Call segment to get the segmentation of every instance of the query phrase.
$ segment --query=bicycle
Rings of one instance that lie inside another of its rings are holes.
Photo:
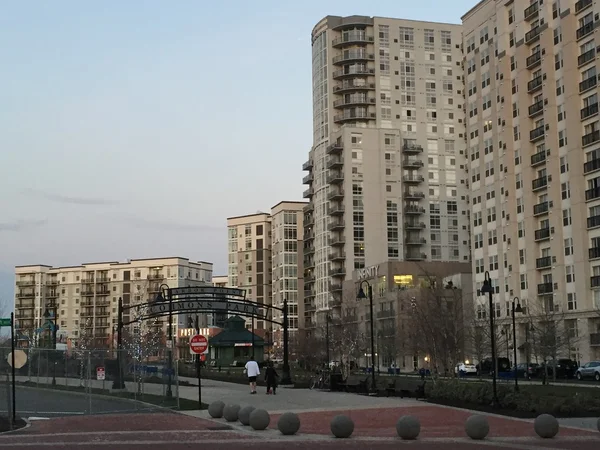
[[[330,382],[329,375],[327,372],[321,372],[321,374],[317,377],[313,376],[310,380],[309,384],[309,388],[310,390],[315,389],[328,389],[329,387]]]

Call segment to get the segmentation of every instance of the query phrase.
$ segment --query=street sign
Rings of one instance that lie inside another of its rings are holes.
[[[202,335],[194,335],[190,340],[190,350],[196,354],[202,354],[207,353],[208,349],[208,341],[206,337]]]
[[[0,327],[7,327],[11,326],[11,319],[9,318],[0,318]]]
[[[167,340],[166,342],[166,346],[168,349],[172,349],[173,347],[173,341],[171,340]]]
[[[101,366],[96,368],[97,376],[97,380],[105,380],[105,368]]]

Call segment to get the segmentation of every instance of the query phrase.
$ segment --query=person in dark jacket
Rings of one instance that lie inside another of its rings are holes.
[[[265,372],[265,377],[267,392],[267,394],[270,394],[272,389],[273,395],[276,395],[277,381],[278,375],[274,367],[273,362],[269,362],[268,366]]]

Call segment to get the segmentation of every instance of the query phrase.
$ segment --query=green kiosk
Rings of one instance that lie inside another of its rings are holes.
[[[222,332],[209,339],[209,345],[212,350],[211,355],[215,365],[223,367],[234,365],[243,366],[253,356],[258,363],[262,362],[264,358],[264,351],[265,343],[264,339],[257,335],[246,329],[246,321],[242,318],[238,316],[232,316],[224,321],[224,328]]]

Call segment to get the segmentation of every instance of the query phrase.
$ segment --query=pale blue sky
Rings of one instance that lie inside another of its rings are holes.
[[[0,1],[0,272],[11,273],[13,265],[36,263],[63,265],[90,261],[177,255],[215,262],[215,272],[226,271],[226,217],[267,210],[280,200],[301,200],[301,166],[312,143],[310,31],[324,15],[369,15],[459,23],[461,17],[476,1],[313,1],[102,1]]]

